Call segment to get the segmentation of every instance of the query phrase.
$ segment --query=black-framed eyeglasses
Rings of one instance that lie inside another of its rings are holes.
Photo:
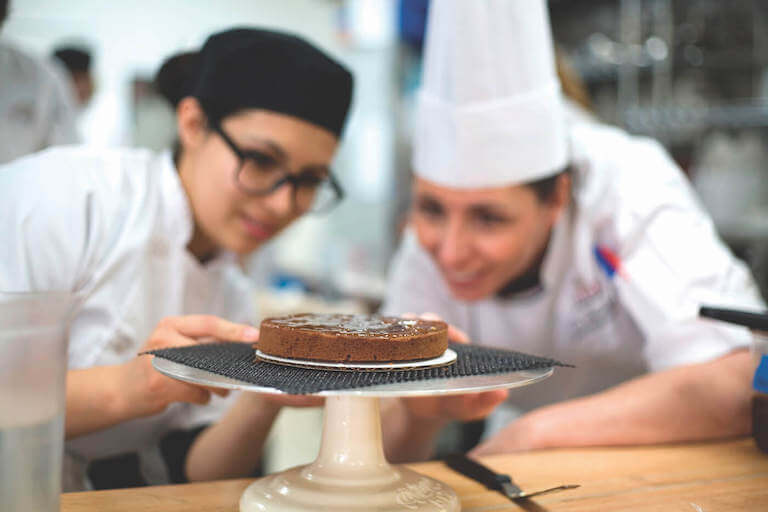
[[[211,127],[224,141],[238,158],[240,162],[235,174],[235,183],[242,192],[249,195],[260,196],[269,195],[285,184],[291,185],[294,208],[300,211],[309,211],[317,213],[328,211],[337,205],[344,197],[344,191],[329,169],[325,166],[309,167],[297,173],[291,173],[285,164],[285,156],[279,148],[265,141],[262,148],[243,150],[225,133],[219,124],[215,123]]]

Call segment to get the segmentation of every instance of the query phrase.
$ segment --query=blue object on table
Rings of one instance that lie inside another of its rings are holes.
[[[753,381],[753,388],[757,391],[763,393],[768,393],[768,355],[763,355],[761,359],[760,363],[755,373]]]

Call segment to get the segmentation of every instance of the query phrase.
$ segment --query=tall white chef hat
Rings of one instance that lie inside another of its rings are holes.
[[[428,17],[422,87],[419,93],[415,123],[413,167],[417,175],[440,185],[462,188],[480,188],[524,183],[551,176],[563,170],[568,160],[565,124],[560,87],[556,73],[546,0],[431,0]]]

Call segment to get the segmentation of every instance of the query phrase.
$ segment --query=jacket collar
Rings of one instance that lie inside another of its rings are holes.
[[[553,289],[561,278],[568,266],[572,252],[571,242],[573,227],[573,223],[572,206],[570,204],[563,212],[560,219],[554,225],[546,253],[542,264],[540,277],[541,283],[545,290]]]
[[[191,206],[172,158],[171,151],[167,150],[157,155],[155,163],[156,169],[160,176],[160,180],[166,211],[165,220],[167,237],[174,243],[186,247],[191,239],[194,227],[194,218]]]

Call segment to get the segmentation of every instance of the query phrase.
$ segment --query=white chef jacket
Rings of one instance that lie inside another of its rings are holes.
[[[468,303],[453,298],[430,256],[420,247],[414,233],[408,231],[392,263],[388,292],[382,311],[387,314],[434,312],[466,332],[474,343],[548,356],[577,366],[573,369],[557,369],[551,379],[511,392],[510,403],[524,411],[559,401],[594,393],[647,372],[710,360],[751,343],[748,330],[697,318],[699,304],[758,309],[765,307],[748,269],[730,253],[717,236],[710,218],[698,203],[687,180],[658,143],[648,139],[630,136],[615,128],[583,120],[570,126],[570,139],[575,169],[573,201],[553,230],[541,270],[541,287],[506,298],[494,296]],[[616,274],[598,264],[595,249],[612,252],[621,263]]]
[[[133,358],[163,317],[189,314],[213,314],[238,322],[251,322],[254,317],[251,289],[232,254],[225,253],[203,266],[185,249],[193,233],[193,216],[169,151],[158,155],[146,150],[122,149],[100,151],[71,146],[46,150],[0,167],[0,216],[2,239],[0,246],[0,291],[68,290],[75,293],[77,304],[70,329],[68,361],[70,369],[119,364]],[[206,406],[177,403],[155,416],[129,421],[111,428],[66,442],[65,490],[83,488],[85,463],[89,460],[138,450],[145,479],[150,483],[163,483],[167,479],[156,444],[171,428],[187,428],[214,420],[233,399],[234,395],[226,400],[215,398]]]
[[[32,57],[10,44],[0,41],[0,164],[54,145],[78,143],[79,138],[76,125],[76,107],[73,89],[63,71],[54,63]]]

